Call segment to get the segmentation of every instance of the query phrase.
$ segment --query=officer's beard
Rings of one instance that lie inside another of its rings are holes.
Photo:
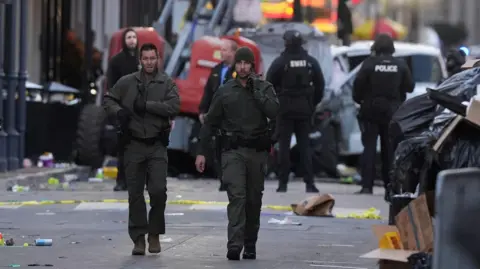
[[[244,70],[236,71],[237,75],[238,78],[242,80],[247,80],[250,75],[250,74],[254,73],[254,67],[252,66],[249,71]]]

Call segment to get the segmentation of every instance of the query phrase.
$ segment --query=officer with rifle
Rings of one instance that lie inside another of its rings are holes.
[[[256,245],[260,223],[260,217],[268,152],[272,145],[272,132],[269,128],[269,120],[276,118],[279,107],[279,103],[272,85],[260,79],[254,72],[254,54],[248,47],[242,47],[236,51],[234,65],[237,76],[224,84],[215,92],[212,103],[204,119],[204,123],[200,133],[200,145],[195,165],[198,171],[203,172],[205,168],[205,154],[208,150],[213,128],[219,129],[221,133],[223,182],[227,190],[229,202],[227,209],[228,219],[228,228],[227,259],[232,260],[239,260],[243,248],[243,259],[256,259]]]

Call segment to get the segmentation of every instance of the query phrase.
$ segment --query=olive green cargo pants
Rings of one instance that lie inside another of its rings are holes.
[[[166,180],[168,167],[167,148],[159,141],[154,142],[153,144],[132,140],[126,147],[124,158],[125,172],[128,190],[129,214],[128,231],[131,238],[134,242],[140,236],[147,234],[157,235],[165,233],[165,211],[167,196]],[[147,210],[144,196],[145,184],[150,197],[150,204],[151,208],[147,216]]]
[[[266,151],[259,152],[254,149],[244,148],[240,148],[223,152],[221,158],[223,175],[222,176],[223,182],[226,186],[229,202],[227,209],[228,218],[229,222],[228,227],[228,239],[227,248],[240,250],[244,247],[254,247],[257,241],[260,224],[260,215],[264,188],[264,184],[268,154]]]

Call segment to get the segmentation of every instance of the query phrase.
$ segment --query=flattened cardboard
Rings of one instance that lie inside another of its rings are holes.
[[[403,246],[407,250],[415,250],[425,252],[429,252],[433,250],[434,241],[433,234],[433,225],[427,202],[427,198],[425,194],[422,194],[416,199],[410,202],[408,206],[403,209],[395,218],[397,227],[399,231]]]
[[[471,122],[479,126],[480,126],[480,97],[476,96],[470,100],[470,103],[467,108],[466,115],[466,119]]]
[[[437,152],[439,152],[442,146],[445,141],[450,135],[456,127],[464,118],[461,116],[456,116],[447,126],[443,131],[441,135],[437,140],[433,147],[433,150]]]
[[[478,95],[471,99],[470,103],[467,108],[466,117],[458,115],[449,123],[440,136],[433,147],[433,150],[437,152],[440,150],[442,146],[445,141],[461,121],[465,119],[474,124],[480,127],[480,97]]]
[[[293,211],[296,215],[307,216],[326,216],[330,217],[333,216],[332,212],[335,202],[335,200],[333,196],[329,194],[321,194],[304,199],[300,203],[291,205]]]
[[[474,67],[477,67],[479,62],[480,62],[480,60],[478,59],[467,59],[467,60],[461,67],[461,69],[470,69]]]
[[[383,260],[397,261],[398,262],[407,263],[408,261],[408,257],[413,254],[418,253],[420,253],[417,251],[405,250],[383,249],[376,249],[372,251],[362,255],[361,258],[365,258]]]

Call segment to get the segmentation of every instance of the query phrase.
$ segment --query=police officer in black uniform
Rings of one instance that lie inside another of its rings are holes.
[[[289,30],[284,33],[285,49],[279,57],[275,59],[267,73],[266,79],[274,85],[280,102],[280,110],[277,122],[277,133],[279,145],[280,164],[278,192],[286,192],[290,170],[290,143],[293,132],[295,133],[301,157],[300,163],[304,163],[304,180],[307,192],[319,192],[314,183],[314,175],[312,165],[312,159],[310,150],[309,137],[311,126],[311,119],[317,105],[323,97],[323,93],[325,85],[323,74],[319,64],[316,59],[309,55],[306,50],[302,47],[304,43],[301,33],[295,30]]]
[[[406,99],[407,93],[413,92],[414,84],[411,73],[406,63],[400,59],[393,57],[395,51],[393,39],[389,35],[383,34],[379,34],[376,38],[372,48],[372,56],[365,60],[354,82],[353,93],[353,100],[360,105],[358,117],[360,127],[362,134],[362,141],[364,148],[362,159],[362,189],[356,194],[372,194],[375,176],[376,148],[378,135],[380,136],[382,161],[382,178],[386,189],[389,182],[389,171],[393,155],[392,146],[389,140],[389,123],[394,113],[398,108]]]

